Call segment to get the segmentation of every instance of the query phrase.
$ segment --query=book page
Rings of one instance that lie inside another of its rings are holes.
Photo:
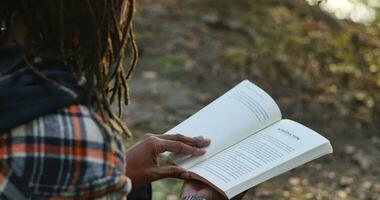
[[[323,155],[332,152],[331,146],[328,140],[312,130],[296,122],[289,120],[282,120],[269,127],[264,129],[227,149],[204,161],[192,167],[190,171],[202,177],[225,193],[230,198],[270,178]]]
[[[277,105],[269,95],[257,86],[247,80],[240,83],[220,97],[175,127],[164,134],[172,134],[179,133],[190,137],[201,136],[211,139],[211,144],[206,149],[206,154],[200,157],[189,158],[189,156],[174,154],[170,156],[174,162],[186,169],[201,161],[206,159],[220,151],[238,142],[273,123],[281,119],[281,114]]]

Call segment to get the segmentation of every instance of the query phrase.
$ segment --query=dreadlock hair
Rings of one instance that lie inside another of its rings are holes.
[[[135,10],[135,0],[7,0],[0,0],[0,6],[4,7],[2,15],[10,19],[10,26],[12,26],[12,13],[21,14],[27,30],[24,47],[25,67],[47,82],[76,97],[74,92],[50,79],[45,76],[30,62],[38,58],[42,60],[61,60],[65,66],[70,67],[73,73],[84,86],[86,91],[88,104],[93,112],[99,114],[96,120],[106,127],[131,136],[130,130],[121,122],[123,110],[129,102],[129,91],[127,82],[135,68],[138,54],[134,35],[132,22]],[[0,77],[19,73],[23,70],[15,70],[0,74]],[[118,114],[114,114],[111,106],[114,102],[118,102]]]

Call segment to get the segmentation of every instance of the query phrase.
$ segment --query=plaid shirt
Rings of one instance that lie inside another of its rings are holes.
[[[129,192],[131,185],[129,180],[125,175],[125,151],[122,138],[116,134],[110,135],[101,130],[91,116],[87,107],[79,105],[72,105],[55,113],[40,117],[28,123],[19,126],[13,129],[8,133],[0,133],[0,199],[15,199],[19,200],[28,199],[122,199]]]

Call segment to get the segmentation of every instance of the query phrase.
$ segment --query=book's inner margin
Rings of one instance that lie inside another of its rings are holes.
[[[206,154],[200,157],[189,158],[189,156],[178,154],[171,154],[170,159],[175,163],[186,169],[187,169],[225,149],[243,140],[251,135],[280,120],[281,118],[281,113],[275,101],[264,91],[252,83],[246,80],[242,82],[214,101],[175,127],[164,134],[171,134],[178,133],[192,137],[203,135],[211,140],[210,146],[206,148]]]

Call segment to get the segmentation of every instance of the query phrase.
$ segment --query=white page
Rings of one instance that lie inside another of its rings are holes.
[[[257,86],[247,80],[245,80],[205,107],[175,127],[164,134],[172,134],[179,133],[190,137],[201,136],[211,139],[211,143],[207,150],[206,154],[200,157],[191,158],[181,155],[172,156],[173,161],[186,169],[201,161],[206,159],[220,151],[240,141],[254,133],[281,119],[281,113],[277,105],[269,95]]]
[[[333,151],[328,140],[312,130],[296,122],[289,120],[282,120],[265,129],[264,129],[244,140],[206,160],[192,167],[190,170],[191,171],[206,179],[221,190],[227,193],[227,196],[231,197],[268,179],[283,172],[316,158],[316,156],[309,156],[315,152],[320,156]],[[294,163],[291,162],[302,154],[308,155]],[[281,165],[284,165],[277,173],[270,171]],[[325,147],[322,152],[318,152],[318,147]],[[283,164],[289,162],[287,167]],[[265,172],[266,176],[262,176]]]

